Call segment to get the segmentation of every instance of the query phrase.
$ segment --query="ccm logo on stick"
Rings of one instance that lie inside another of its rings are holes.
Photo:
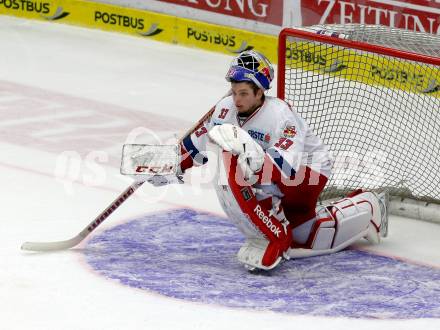
[[[257,205],[254,210],[254,212],[258,217],[258,218],[262,220],[262,221],[273,234],[279,238],[280,236],[281,229],[271,222],[270,218],[265,215],[260,206],[261,205]]]

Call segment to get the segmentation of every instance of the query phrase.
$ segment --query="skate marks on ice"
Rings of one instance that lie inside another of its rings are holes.
[[[145,107],[153,112],[141,111],[107,103],[61,93],[26,85],[0,80],[0,111],[2,111],[2,119],[0,123],[0,141],[59,154],[67,150],[73,150],[79,153],[83,157],[92,152],[105,151],[109,153],[110,163],[119,168],[122,143],[165,143],[167,138],[172,136],[170,132],[179,132],[183,126],[189,126],[191,122],[186,123],[165,114],[156,114],[157,108],[146,103]],[[147,139],[138,141],[137,137]]]
[[[401,261],[356,250],[348,250],[333,255],[287,261],[271,273],[250,274],[236,261],[235,256],[242,241],[241,235],[224,217],[188,209],[177,209],[143,216],[105,231],[88,242],[84,252],[87,262],[102,275],[126,285],[159,293],[169,297],[236,308],[243,308],[306,315],[389,319],[440,318],[440,269],[406,263]]]

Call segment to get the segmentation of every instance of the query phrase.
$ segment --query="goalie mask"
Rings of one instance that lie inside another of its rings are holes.
[[[225,77],[228,82],[234,81],[237,82],[243,82],[247,81],[255,83],[260,88],[264,90],[268,90],[274,77],[274,71],[272,66],[268,59],[263,55],[255,51],[251,50],[252,51],[245,51],[239,54],[232,62],[228,72]]]

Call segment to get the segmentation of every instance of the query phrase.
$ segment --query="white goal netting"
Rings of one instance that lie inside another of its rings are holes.
[[[284,99],[295,108],[329,147],[335,160],[334,171],[322,198],[328,198],[359,188],[373,189],[387,187],[393,195],[440,203],[440,37],[432,35],[379,26],[357,25],[328,25],[301,29],[284,29],[280,36],[278,83],[278,96]]]

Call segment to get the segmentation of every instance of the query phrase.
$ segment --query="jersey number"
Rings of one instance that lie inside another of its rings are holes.
[[[195,131],[195,134],[197,138],[198,138],[204,134],[207,133],[207,129],[203,126],[201,128]]]
[[[289,139],[283,137],[279,139],[279,140],[274,146],[281,149],[286,150],[287,150],[293,145],[293,141]]]
[[[218,118],[223,119],[225,119],[226,116],[229,110],[230,109],[223,108],[222,107],[221,112],[218,117]]]

